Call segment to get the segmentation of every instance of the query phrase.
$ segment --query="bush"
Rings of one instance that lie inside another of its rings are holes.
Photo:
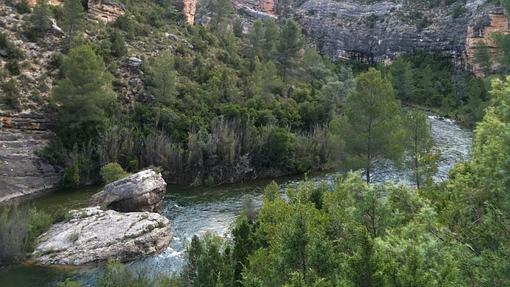
[[[106,184],[110,183],[117,180],[125,177],[129,175],[129,173],[125,172],[123,168],[117,163],[109,163],[107,164],[101,168],[100,174],[103,181]]]
[[[78,282],[74,281],[69,278],[68,277],[65,281],[61,282],[56,286],[59,287],[81,287],[81,284]]]
[[[80,168],[78,163],[75,163],[65,169],[64,174],[64,185],[69,186],[74,186],[79,185],[80,181]]]
[[[21,72],[21,70],[18,62],[17,59],[10,59],[6,64],[6,68],[9,72],[11,75],[15,76],[20,74]]]
[[[53,222],[52,216],[47,213],[25,206],[12,205],[10,206],[4,206],[0,207],[0,265],[21,261],[25,258],[25,254],[33,249],[35,239],[41,234],[46,231]]]
[[[17,81],[14,79],[12,79],[7,82],[6,82],[2,85],[3,95],[0,99],[2,103],[9,107],[10,108],[18,110],[22,107],[21,106],[19,98],[19,90],[17,86]]]
[[[98,281],[96,286],[103,287],[127,287],[150,286],[152,285],[149,279],[141,274],[137,276],[128,270],[123,264],[116,262],[110,262],[106,267],[104,272]]]
[[[30,8],[29,4],[27,0],[20,0],[15,6],[18,13],[23,14],[30,13]]]
[[[6,50],[7,54],[7,58],[10,59],[19,59],[23,58],[23,54],[21,50],[19,49],[8,39],[6,34],[0,32],[0,49]]]

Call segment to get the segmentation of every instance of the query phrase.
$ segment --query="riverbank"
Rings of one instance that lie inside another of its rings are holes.
[[[253,182],[210,187],[205,186],[197,187],[188,187],[169,185],[166,194],[163,215],[169,219],[171,223],[172,242],[169,248],[159,255],[146,257],[127,264],[129,269],[149,274],[178,272],[183,265],[185,245],[193,235],[201,235],[207,232],[212,232],[224,235],[228,233],[231,224],[240,213],[248,207],[256,209],[261,206],[263,189],[271,180],[261,180]],[[72,277],[82,282],[89,283],[93,282],[101,272],[101,268],[82,268],[75,270],[63,270],[20,265],[0,269],[0,287],[21,286],[32,287],[49,286],[67,277]],[[471,140],[471,132],[461,127],[453,121],[431,116],[432,132],[443,155],[440,160],[437,180],[442,180],[454,164],[468,157]],[[86,205],[91,195],[100,189],[96,187],[74,190],[65,190],[54,192],[40,197],[32,203],[45,211],[57,208],[78,208]],[[393,168],[386,166],[387,170],[382,170],[375,175],[378,182],[398,179],[400,181],[405,174]],[[319,174],[310,174],[307,180],[315,182],[330,182],[336,177],[344,173],[340,171]],[[303,176],[280,178],[277,182],[282,188],[299,184],[304,180]]]

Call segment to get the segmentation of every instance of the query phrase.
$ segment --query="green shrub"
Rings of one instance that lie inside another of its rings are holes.
[[[30,13],[31,10],[29,4],[27,0],[20,0],[15,6],[18,13],[23,14]]]
[[[23,58],[23,54],[21,50],[16,47],[8,38],[6,34],[0,32],[0,49],[2,49],[6,51],[8,60],[9,59],[19,59]]]
[[[80,182],[80,168],[78,163],[75,163],[65,169],[64,174],[64,184],[68,186],[78,185]]]
[[[67,278],[65,281],[61,282],[56,286],[61,287],[81,287],[81,284],[78,282],[71,280],[73,279]]]
[[[153,286],[148,278],[142,275],[136,275],[131,272],[122,264],[118,262],[110,262],[106,267],[104,272],[97,282],[97,287],[132,287]]]
[[[109,163],[107,164],[101,168],[100,174],[103,181],[106,184],[110,183],[117,180],[125,177],[129,175],[118,163]]]
[[[3,94],[1,98],[0,97],[0,101],[8,107],[13,109],[18,110],[22,107],[21,106],[19,98],[19,90],[17,86],[17,82],[15,79],[11,79],[3,84],[2,86]]]
[[[17,59],[10,59],[6,64],[6,68],[9,72],[11,75],[15,76],[20,74],[21,72],[21,70]]]
[[[52,215],[27,206],[12,205],[0,206],[0,265],[24,260],[26,252],[31,252],[34,246],[35,240],[39,235],[46,231],[53,222]]]

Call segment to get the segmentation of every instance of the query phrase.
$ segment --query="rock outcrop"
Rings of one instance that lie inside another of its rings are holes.
[[[260,0],[259,3],[260,11],[266,13],[271,14],[275,14],[275,0]]]
[[[63,4],[64,0],[48,0],[47,3],[48,4],[54,6],[58,6]],[[30,7],[33,7],[37,5],[38,0],[27,0],[27,2]],[[17,3],[21,2],[23,0],[17,0]]]
[[[197,0],[176,0],[176,5],[181,12],[185,19],[187,24],[192,25],[194,24],[195,20],[195,16],[197,8]]]
[[[128,261],[147,255],[155,254],[167,248],[171,239],[169,220],[163,216],[156,213],[143,212],[121,213],[111,210],[105,211],[96,206],[82,209],[70,211],[70,220],[55,224],[45,233],[38,238],[39,243],[32,255],[33,260],[36,264],[45,265],[69,265],[73,266],[103,263],[109,260]]]
[[[104,190],[94,195],[91,200],[92,205],[96,205],[122,212],[144,211],[159,212],[163,209],[163,201],[166,190],[166,183],[162,178],[161,174],[149,169],[137,173],[120,180],[111,183],[105,186]]]
[[[114,1],[110,0],[88,0],[88,3],[87,7],[89,16],[97,20],[101,21],[105,23],[110,23],[115,21],[119,17],[125,14],[125,10],[124,6]]]
[[[478,75],[482,75],[483,73],[482,69],[479,64],[476,63],[476,56],[478,48],[485,45],[488,49],[489,55],[494,59],[497,55],[497,46],[494,40],[494,36],[498,33],[504,35],[510,34],[509,21],[505,13],[503,8],[495,8],[486,15],[477,21],[477,25],[472,25],[468,27],[466,42],[466,46],[467,68],[471,70]],[[493,65],[492,69],[497,69],[497,67]]]
[[[477,27],[487,27],[487,31],[482,31],[483,35],[490,35],[493,30],[505,31],[506,15],[493,12],[497,4],[488,0],[475,0],[457,1],[448,5],[442,2],[434,7],[430,7],[430,1],[385,0],[379,1],[345,0],[302,0],[294,2],[290,16],[299,22],[307,38],[311,40],[309,44],[317,47],[319,51],[334,58],[359,60],[364,62],[387,61],[402,53],[413,53],[419,50],[437,53],[454,58],[458,64],[471,60],[473,52],[472,43],[478,43]],[[277,2],[273,0],[233,0],[234,6],[244,14],[254,18],[270,17],[274,15]]]
[[[42,116],[31,114],[20,114],[0,112],[0,202],[53,189],[57,186],[62,177],[62,173],[60,169],[51,165],[36,155],[37,152],[45,147],[51,134],[46,128],[48,123]]]

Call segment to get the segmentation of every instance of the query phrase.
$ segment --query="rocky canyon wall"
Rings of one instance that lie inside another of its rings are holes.
[[[110,23],[115,21],[119,17],[125,14],[125,10],[124,6],[116,2],[109,0],[88,0],[88,13],[92,18],[106,23]]]
[[[502,9],[497,7],[494,1],[486,0],[468,0],[463,4],[440,5],[431,8],[425,1],[385,0],[372,3],[358,0],[303,0],[295,1],[291,16],[301,24],[304,33],[310,41],[310,45],[316,46],[321,52],[334,58],[347,59],[354,59],[367,62],[389,60],[400,54],[421,51],[439,53],[453,58],[460,63],[471,63],[477,45],[482,42],[488,45],[495,54],[495,48],[490,36],[496,32],[507,33],[508,20]],[[258,13],[276,15],[277,0],[233,0],[234,6],[238,8],[256,10]],[[257,13],[247,13],[257,18]]]
[[[0,112],[0,203],[15,198],[23,196],[30,195],[57,187],[62,177],[62,171],[37,156],[37,152],[44,148],[47,144],[51,134],[47,129],[49,122],[43,115]]]
[[[197,4],[198,0],[177,0],[176,5],[177,7],[181,12],[185,20],[188,25],[193,25],[195,21],[195,16],[197,8]]]
[[[494,35],[501,34],[506,35],[510,33],[508,17],[506,16],[503,8],[496,8],[492,10],[478,21],[477,25],[472,25],[468,27],[466,41],[466,67],[478,75],[483,75],[482,67],[476,62],[476,57],[479,47],[486,46],[493,61],[498,55],[498,49],[494,39]],[[493,65],[492,69],[498,69],[497,65]]]

